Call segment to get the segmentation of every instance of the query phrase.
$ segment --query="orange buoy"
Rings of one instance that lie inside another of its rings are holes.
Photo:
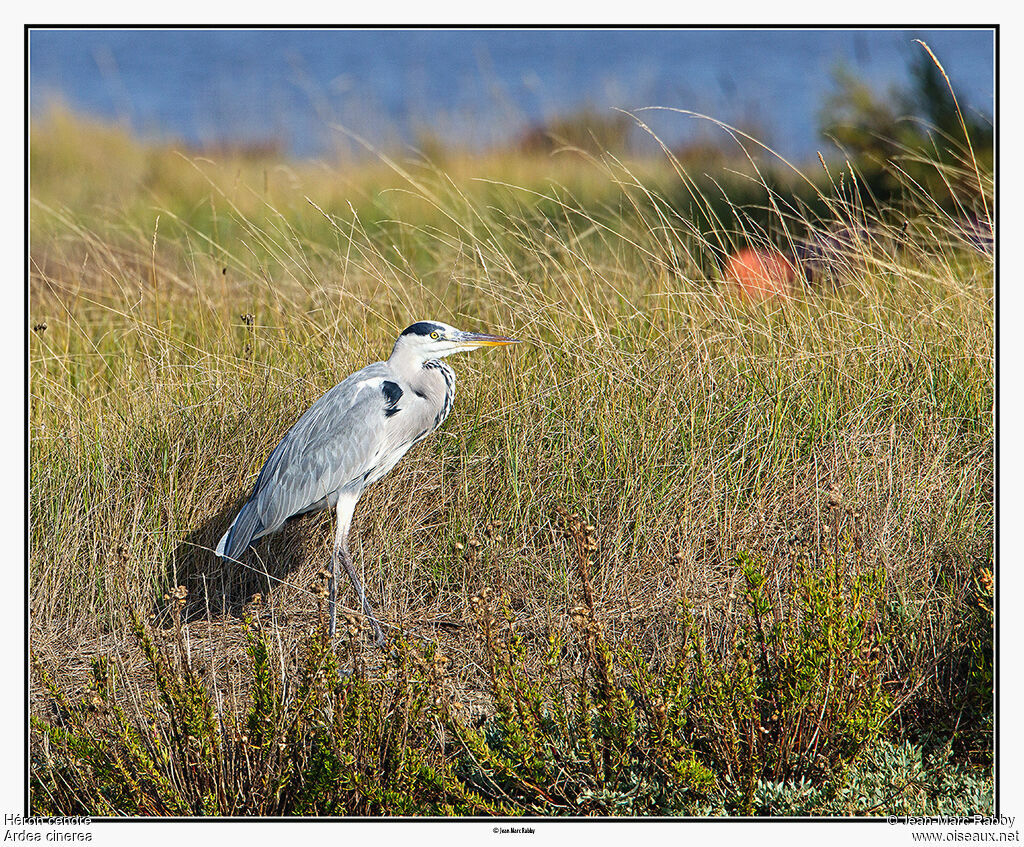
[[[760,302],[775,296],[786,298],[791,295],[796,270],[783,254],[777,251],[751,248],[743,248],[728,257],[723,272],[724,278],[734,286],[736,291],[750,300]]]

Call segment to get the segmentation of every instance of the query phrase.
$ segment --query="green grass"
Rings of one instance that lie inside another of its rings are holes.
[[[934,165],[946,196],[922,195],[912,184],[898,206],[876,208],[858,192],[856,171],[819,168],[806,176],[773,171],[769,181],[741,163],[728,172],[692,177],[671,157],[658,164],[570,153],[315,166],[226,156],[220,162],[138,144],[62,114],[33,129],[31,331],[31,646],[54,679],[51,693],[36,679],[32,712],[40,721],[33,742],[58,746],[56,690],[74,698],[91,684],[90,661],[100,654],[134,680],[122,707],[125,726],[171,719],[172,702],[147,713],[145,690],[154,690],[132,620],[170,627],[176,585],[188,589],[181,639],[216,709],[202,721],[209,739],[233,737],[231,728],[255,705],[262,661],[284,670],[290,657],[321,656],[309,643],[330,536],[327,516],[304,520],[261,548],[250,568],[226,568],[209,553],[268,453],[309,402],[354,369],[386,356],[397,332],[418,318],[525,339],[514,351],[482,351],[453,361],[460,387],[453,416],[362,499],[351,536],[371,596],[386,622],[451,656],[450,700],[485,723],[462,749],[490,755],[495,774],[465,772],[466,756],[434,738],[412,769],[366,806],[339,789],[337,767],[370,781],[383,765],[342,755],[320,800],[294,798],[287,811],[396,813],[402,792],[422,779],[424,808],[556,811],[584,796],[589,813],[888,813],[909,800],[879,796],[858,768],[898,767],[927,782],[944,749],[991,803],[991,568],[993,555],[993,263],[956,229],[958,209],[981,210],[992,178],[964,165]],[[716,266],[723,245],[786,245],[811,229],[850,227],[866,232],[825,281],[785,301],[750,304],[731,295]],[[108,797],[104,813],[233,813],[205,788],[140,790],[122,807],[109,794],[88,787],[118,780],[97,763],[116,759],[102,716],[66,731],[94,739],[70,764],[40,764],[35,802],[55,810]],[[606,786],[579,727],[686,678],[671,746],[654,718],[600,730],[598,747],[640,762],[662,755],[690,775],[678,794],[661,795],[666,771],[633,768],[634,786]],[[508,713],[548,714],[553,698],[575,687],[586,707],[560,724],[538,718],[533,729],[589,775],[547,810],[524,787],[550,762],[510,761]],[[537,686],[503,695],[472,600],[487,588],[508,612],[491,640],[505,650],[509,676]],[[550,644],[573,639],[581,602],[601,633],[582,678]],[[771,716],[794,742],[785,761],[735,745]],[[398,697],[397,678],[369,653],[371,698],[353,707],[352,721],[371,721],[376,698]],[[258,592],[268,654],[250,667],[240,613]],[[855,694],[843,670],[871,631],[864,668],[876,687]],[[564,514],[586,525],[592,558],[584,579]],[[798,189],[812,192],[818,217],[795,213]],[[918,798],[922,812],[950,808],[936,789]],[[437,708],[430,699],[408,718],[426,726]],[[351,735],[328,731],[333,751],[350,751]],[[239,772],[210,760],[212,785]],[[847,658],[815,670],[806,652]],[[446,712],[449,734],[477,730]],[[296,747],[294,768],[317,757]]]

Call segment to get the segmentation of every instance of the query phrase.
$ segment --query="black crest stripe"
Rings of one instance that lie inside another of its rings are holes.
[[[417,335],[426,336],[436,330],[443,330],[443,327],[435,323],[427,321],[421,321],[411,325],[402,332],[401,336],[412,335]]]

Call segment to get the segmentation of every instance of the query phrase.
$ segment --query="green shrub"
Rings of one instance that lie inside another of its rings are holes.
[[[93,662],[93,683],[78,701],[65,697],[41,663],[35,662],[36,678],[50,698],[50,719],[33,716],[32,798],[36,814],[149,815],[450,815],[971,814],[991,809],[991,773],[953,761],[951,743],[923,752],[921,746],[893,744],[881,736],[893,707],[880,659],[888,636],[880,628],[881,575],[857,569],[858,556],[850,551],[795,559],[787,577],[794,583],[789,605],[768,587],[782,585],[783,572],[745,554],[736,559],[743,603],[738,622],[719,650],[684,605],[677,619],[679,647],[670,658],[645,656],[634,644],[610,645],[595,609],[591,582],[593,527],[562,513],[576,552],[582,603],[570,609],[566,631],[549,633],[543,651],[531,650],[505,600],[485,589],[473,597],[474,625],[492,707],[487,717],[473,720],[445,656],[432,645],[412,646],[401,637],[383,667],[369,674],[355,617],[348,619],[348,638],[333,650],[323,634],[312,633],[289,670],[274,652],[258,612],[245,623],[249,695],[232,710],[211,686],[212,674],[189,663],[180,616],[184,590],[172,597],[173,635],[159,637],[136,620],[133,632],[152,679],[147,694],[119,683],[112,663],[102,657]]]
[[[759,781],[753,795],[753,814],[797,816],[824,815],[842,816],[851,815],[969,816],[977,814],[992,815],[994,807],[992,772],[952,762],[950,746],[944,746],[929,754],[910,742],[896,743],[882,740],[864,750],[841,776],[827,782],[814,782],[805,778],[781,782]]]
[[[658,675],[636,648],[611,649],[595,611],[591,579],[591,554],[597,547],[592,526],[562,510],[561,519],[574,544],[583,603],[570,610],[570,638],[550,634],[542,670],[530,673],[531,658],[507,608],[501,620],[508,636],[500,641],[489,589],[473,598],[496,713],[479,729],[448,715],[448,725],[465,750],[460,772],[472,788],[495,799],[506,798],[524,811],[537,814],[634,815],[683,813],[713,790],[715,777],[690,748],[685,729],[688,699],[685,663],[673,663]]]
[[[137,621],[134,633],[151,672],[155,691],[122,706],[103,674],[105,662],[94,665],[94,693],[80,703],[70,703],[59,691],[45,668],[36,663],[38,678],[54,702],[55,720],[32,719],[37,742],[32,767],[33,813],[41,814],[144,815],[353,815],[485,813],[501,810],[466,791],[430,742],[431,725],[424,719],[430,693],[426,678],[408,672],[409,650],[397,655],[384,680],[370,681],[358,652],[349,651],[350,673],[340,673],[337,658],[322,636],[310,636],[294,677],[282,680],[271,666],[271,649],[257,618],[246,625],[251,691],[247,706],[237,714],[218,710],[204,676],[194,670],[182,651],[174,652]]]

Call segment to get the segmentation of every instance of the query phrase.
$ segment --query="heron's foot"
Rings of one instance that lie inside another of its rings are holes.
[[[387,637],[384,634],[378,622],[374,618],[370,617],[369,619],[374,629],[375,635],[375,646],[382,651],[387,651],[389,644]]]
[[[377,620],[372,613],[365,613],[361,616],[354,612],[345,612],[341,615],[343,627],[343,631],[347,632],[349,639],[357,637],[363,627],[363,619],[369,622],[373,629],[375,646],[381,650],[387,650],[389,642]],[[335,622],[332,618],[329,632],[332,642],[337,641],[338,633],[335,626]]]
[[[373,629],[375,637],[375,644],[377,648],[382,650],[386,649],[388,643],[387,639],[375,614],[372,606],[364,595],[360,598],[364,617],[371,625]]]

